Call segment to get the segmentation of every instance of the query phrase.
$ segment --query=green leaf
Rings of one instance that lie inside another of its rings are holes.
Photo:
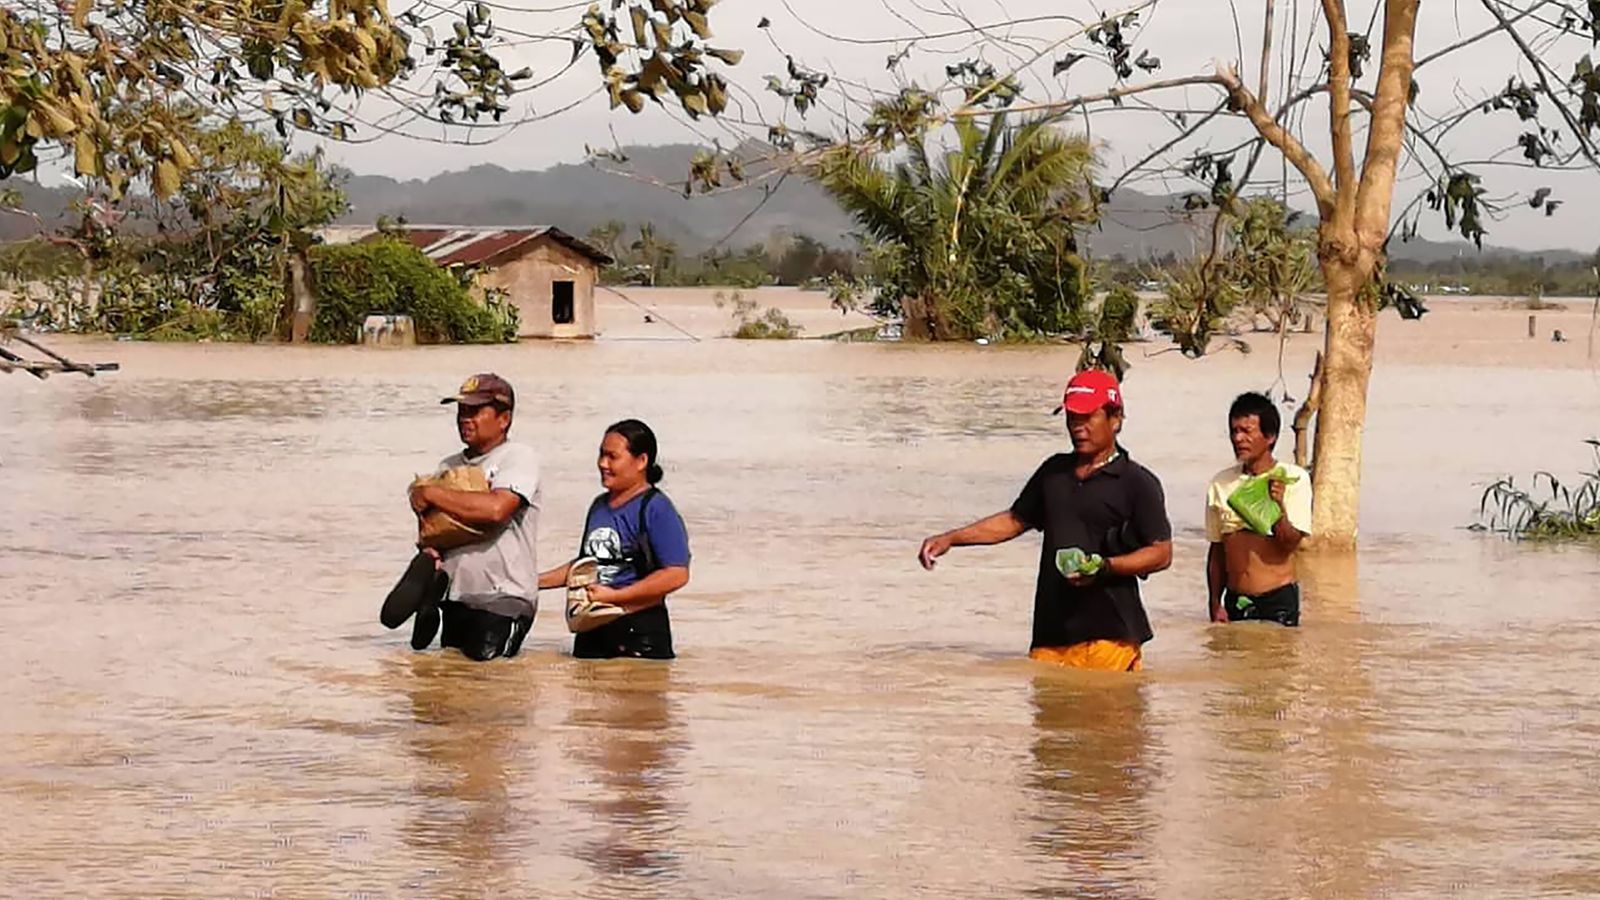
[[[12,166],[12,172],[16,174],[26,174],[32,172],[37,166],[37,160],[32,142],[23,143],[22,151],[16,162]]]

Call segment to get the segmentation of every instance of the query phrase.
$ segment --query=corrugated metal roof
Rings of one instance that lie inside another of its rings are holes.
[[[419,249],[426,251],[427,247],[446,238],[452,232],[448,229],[438,228],[423,228],[421,229],[408,229],[405,233],[405,237]]]
[[[509,228],[445,226],[406,226],[403,236],[440,266],[464,265],[469,267],[483,265],[524,245],[542,238],[548,238],[590,258],[600,265],[607,265],[613,261],[608,255],[559,229],[547,226]],[[361,241],[375,239],[379,233],[373,228]]]
[[[545,234],[543,229],[510,230],[476,233],[454,233],[423,250],[441,266],[482,264],[525,243],[535,240]]]

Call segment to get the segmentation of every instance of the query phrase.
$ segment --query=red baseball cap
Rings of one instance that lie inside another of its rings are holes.
[[[1072,414],[1087,415],[1105,407],[1123,408],[1123,400],[1119,384],[1115,376],[1103,370],[1089,369],[1078,373],[1072,377],[1065,388],[1062,405],[1057,407],[1052,414],[1060,414],[1064,409]]]

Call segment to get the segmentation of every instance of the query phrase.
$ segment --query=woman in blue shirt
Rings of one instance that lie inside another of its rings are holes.
[[[579,555],[597,561],[597,581],[586,588],[589,601],[621,608],[623,616],[576,635],[572,654],[580,658],[630,657],[656,659],[675,658],[666,598],[689,583],[690,550],[684,522],[669,497],[655,486],[665,477],[659,462],[656,436],[646,423],[629,418],[606,429],[599,452],[598,469],[605,492],[594,499],[587,513]],[[574,565],[570,563],[540,575],[540,589],[565,587]]]

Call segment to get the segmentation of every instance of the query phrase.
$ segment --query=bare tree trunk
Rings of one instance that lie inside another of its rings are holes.
[[[1356,541],[1361,477],[1362,443],[1376,329],[1376,309],[1360,296],[1366,278],[1356,262],[1324,257],[1322,266],[1328,289],[1327,319],[1320,407],[1317,416],[1313,478],[1314,498],[1313,531],[1317,545],[1331,549],[1353,548]]]
[[[933,310],[934,306],[933,302],[924,297],[905,297],[901,302],[902,336],[905,341],[927,341],[936,339]]]
[[[70,314],[66,317],[72,327],[77,327],[94,316],[97,299],[94,290],[96,274],[94,263],[92,259],[86,256],[82,262],[82,282],[80,288],[80,308],[76,316]]]
[[[1294,446],[1295,464],[1303,468],[1308,468],[1310,464],[1312,424],[1320,407],[1323,375],[1323,354],[1318,352],[1315,358],[1307,399],[1303,402],[1293,418]]]
[[[315,314],[315,295],[310,284],[309,262],[304,251],[298,248],[290,248],[287,263],[291,305],[290,334],[292,343],[301,343],[307,341]]]

